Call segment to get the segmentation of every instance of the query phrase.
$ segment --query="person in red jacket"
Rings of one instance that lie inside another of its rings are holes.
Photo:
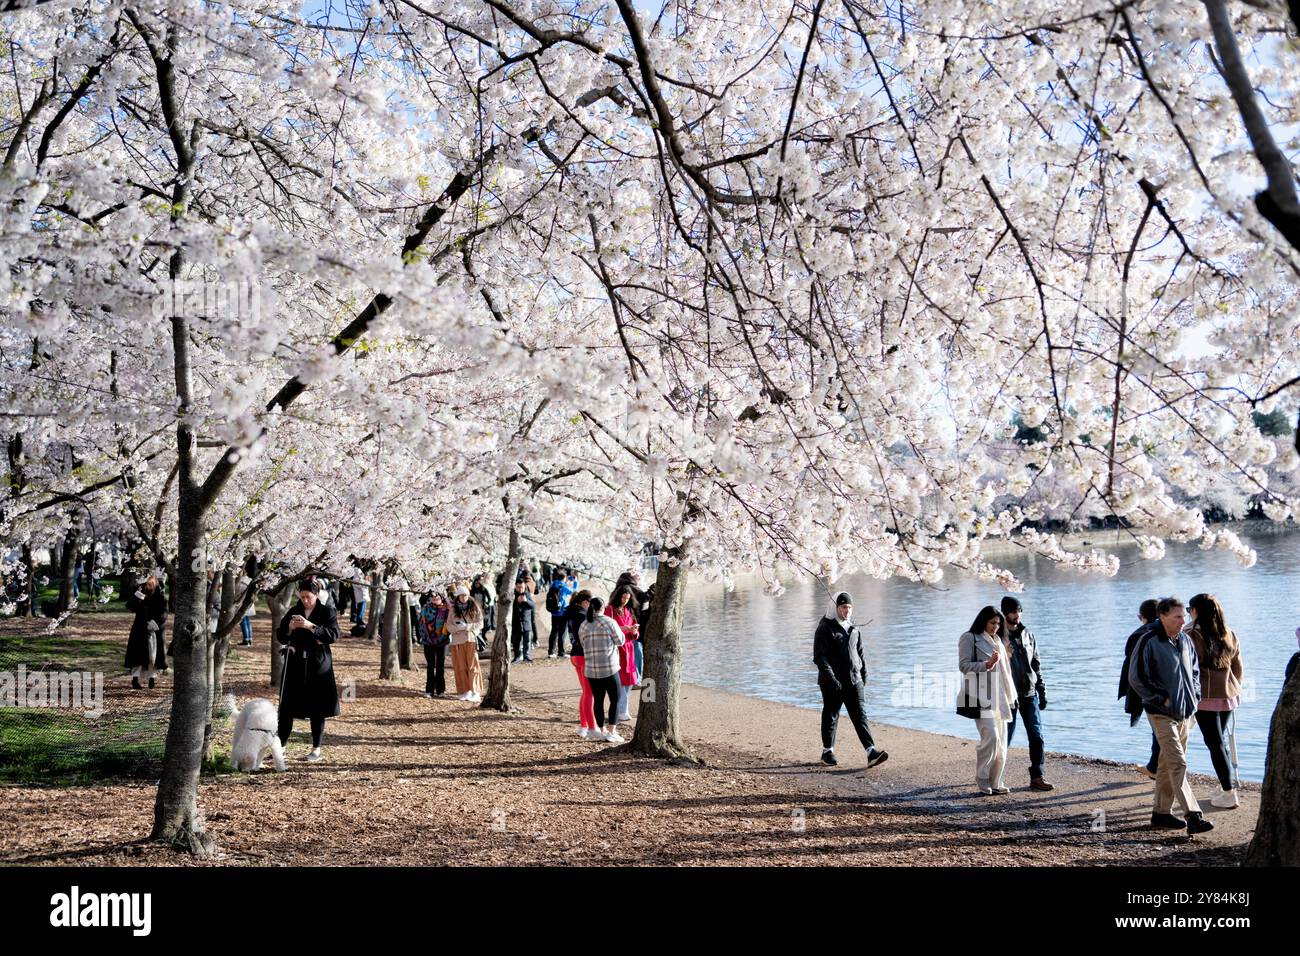
[[[605,615],[613,619],[623,633],[625,641],[619,648],[619,659],[620,665],[618,677],[619,689],[617,722],[631,721],[628,710],[628,688],[638,683],[634,642],[639,639],[639,626],[633,604],[633,592],[630,586],[624,585],[616,589],[604,611]]]

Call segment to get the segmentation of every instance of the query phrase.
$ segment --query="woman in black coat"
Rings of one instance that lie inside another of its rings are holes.
[[[126,607],[136,613],[129,635],[125,661],[125,665],[131,672],[133,689],[141,689],[140,677],[146,677],[150,688],[155,687],[157,672],[167,669],[166,651],[163,633],[167,611],[167,602],[156,574],[150,574],[138,590],[127,596]]]
[[[287,647],[280,694],[278,734],[283,745],[287,745],[295,718],[309,718],[311,726],[313,749],[306,759],[312,763],[321,759],[321,742],[326,718],[340,715],[341,709],[332,664],[331,644],[338,638],[337,614],[333,606],[320,600],[320,584],[313,578],[304,578],[299,583],[299,600],[280,621],[276,640]]]

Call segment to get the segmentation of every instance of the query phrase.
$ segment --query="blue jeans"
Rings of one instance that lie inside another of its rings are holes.
[[[635,664],[639,680],[644,673],[643,666],[643,652],[642,641],[639,639],[634,642]]]
[[[365,616],[367,601],[363,600],[362,601],[354,603],[352,615],[352,622],[355,624],[365,623],[366,619]]]
[[[240,625],[243,638],[243,644],[252,644],[252,629],[251,618],[246,616],[241,619]]]
[[[1042,778],[1044,768],[1044,742],[1042,734],[1042,721],[1036,694],[1020,698],[1007,727],[1007,740],[1009,745],[1015,729],[1017,712],[1020,716],[1029,739],[1030,763],[1029,771],[1031,778]]]

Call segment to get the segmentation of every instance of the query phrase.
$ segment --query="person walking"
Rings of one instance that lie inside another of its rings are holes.
[[[441,595],[431,591],[421,597],[416,633],[418,642],[422,646],[426,664],[426,685],[424,696],[430,698],[443,696],[445,692],[445,661],[446,649],[450,642],[447,626],[448,608]]]
[[[1140,696],[1149,721],[1159,741],[1160,750],[1151,826],[1156,829],[1185,829],[1192,834],[1213,830],[1213,824],[1204,818],[1187,778],[1186,750],[1192,723],[1198,707],[1200,691],[1200,672],[1198,659],[1191,639],[1183,633],[1185,609],[1181,601],[1167,596],[1157,603],[1157,625],[1141,637],[1133,651],[1129,675],[1130,686]],[[1186,814],[1182,821],[1171,812],[1176,799]]]
[[[136,614],[129,633],[124,666],[130,671],[132,689],[142,689],[141,678],[146,678],[149,688],[155,688],[158,671],[167,670],[166,650],[163,636],[167,611],[167,603],[157,572],[151,572],[140,587],[126,598],[126,608]]]
[[[247,607],[240,623],[242,639],[241,646],[252,646],[252,620],[256,613],[256,594],[254,594]],[[240,579],[239,588],[239,593],[246,593],[252,582],[251,578],[244,576]]]
[[[333,607],[320,598],[321,585],[315,578],[307,577],[298,582],[299,600],[280,621],[276,637],[279,644],[286,647],[279,706],[278,735],[283,746],[287,746],[295,718],[306,718],[310,721],[312,748],[306,759],[310,762],[320,761],[325,719],[341,715],[341,707],[332,664],[331,646],[338,638],[337,616]]]
[[[853,606],[851,597],[846,591],[836,595],[834,611],[821,619],[815,631],[813,657],[818,673],[818,684],[823,700],[821,732],[823,750],[821,761],[832,766],[838,765],[834,748],[840,709],[845,708],[867,756],[867,767],[872,768],[888,759],[888,753],[876,748],[868,724],[865,705],[866,668],[861,629],[851,622]]]
[[[975,719],[979,736],[976,757],[976,787],[982,795],[1010,793],[1005,783],[1008,726],[1016,703],[1016,689],[1010,663],[1011,652],[1007,642],[1005,618],[997,608],[986,606],[978,614],[970,629],[959,637],[959,668],[963,675],[963,683],[957,704],[957,714]]]
[[[1222,809],[1236,808],[1239,804],[1228,744],[1229,726],[1239,705],[1243,674],[1239,639],[1226,625],[1222,606],[1212,594],[1198,594],[1189,600],[1189,609],[1193,621],[1187,631],[1197,655],[1200,671],[1200,698],[1196,712],[1196,720],[1210,755],[1221,789],[1210,801],[1212,806]]]
[[[1133,650],[1143,635],[1149,632],[1157,620],[1157,600],[1152,597],[1141,602],[1138,613],[1141,625],[1127,638],[1122,669],[1119,680],[1118,697],[1125,700],[1124,710],[1130,715],[1130,726],[1136,726],[1144,713],[1140,696],[1130,687],[1128,677]],[[1145,765],[1137,764],[1136,769],[1151,780],[1156,780],[1159,754],[1159,743],[1153,731],[1149,759]]]
[[[593,695],[593,717],[598,731],[588,736],[614,743],[624,743],[625,739],[616,732],[616,712],[618,693],[619,649],[625,640],[623,633],[613,619],[602,613],[603,603],[597,598],[591,598],[585,620],[580,630],[580,642],[584,651],[584,670]]]
[[[1045,749],[1040,711],[1046,709],[1047,701],[1036,637],[1021,621],[1022,605],[1016,597],[1008,595],[1002,598],[1000,605],[1007,628],[1007,645],[1010,651],[1010,664],[1017,698],[1007,729],[1007,742],[1009,746],[1015,730],[1017,714],[1024,725],[1029,744],[1030,760],[1030,788],[1037,791],[1051,791],[1055,787],[1044,779]]]
[[[580,632],[592,599],[590,592],[584,589],[575,593],[569,601],[565,613],[564,622],[570,638],[570,659],[577,675],[580,687],[579,713],[580,721],[579,736],[588,739],[602,733],[601,729],[595,718],[593,692],[585,671],[585,651],[581,641]]]
[[[516,582],[514,599],[511,606],[511,635],[513,654],[512,663],[531,662],[530,650],[535,629],[535,602],[533,596],[527,589],[526,582],[521,579]]]

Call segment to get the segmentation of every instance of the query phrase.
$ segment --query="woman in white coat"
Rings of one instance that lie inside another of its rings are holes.
[[[963,675],[963,685],[957,701],[957,713],[975,719],[979,734],[976,761],[976,785],[980,793],[987,795],[1009,793],[1004,780],[1008,750],[1007,729],[1016,700],[1016,693],[1010,667],[1010,650],[1006,640],[1006,621],[996,607],[986,606],[979,613],[970,630],[959,638],[959,667]]]

